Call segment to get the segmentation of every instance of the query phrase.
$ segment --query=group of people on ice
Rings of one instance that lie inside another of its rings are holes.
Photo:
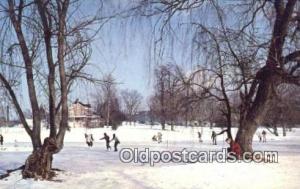
[[[260,132],[256,135],[258,135],[259,141],[260,142],[266,143],[267,139],[266,141],[266,134],[267,134],[265,130],[263,130],[261,134]]]
[[[117,134],[113,134],[113,136],[111,140],[110,141],[110,137],[105,133],[104,132],[104,136],[98,140],[105,140],[106,148],[107,150],[111,150],[110,142],[114,141],[114,151],[118,151],[118,150],[117,146],[121,143],[120,142],[117,136],[115,135]],[[94,146],[93,145],[94,139],[92,134],[89,134],[85,133],[86,144],[90,147]]]
[[[217,145],[217,136],[222,134],[227,131],[225,130],[224,130],[219,133],[214,132],[216,131],[212,131],[211,137],[213,145]],[[267,141],[266,137],[266,133],[267,134],[265,130],[263,130],[261,134],[260,132],[256,135],[258,135],[259,141],[260,142],[266,143],[265,142]],[[203,142],[201,137],[202,137],[200,132],[198,130],[198,136],[200,144],[202,142]]]
[[[224,141],[229,144],[229,147],[227,148],[227,152],[236,157],[239,159],[241,158],[241,155],[242,151],[240,145],[231,138],[228,138]],[[214,131],[212,131],[211,136],[212,143],[213,145],[217,145],[217,136],[222,134],[226,132],[228,130],[224,130],[219,133],[217,133]],[[266,136],[267,134],[265,130],[263,130],[260,134],[260,131],[257,135],[259,139],[259,142],[261,142],[265,143],[267,141]],[[199,130],[197,133],[199,142],[201,143],[203,142],[202,138],[202,134]]]
[[[120,143],[120,142],[117,136],[115,135],[117,134],[113,134],[113,137],[110,141],[110,138],[105,132],[104,135],[100,140],[105,140],[106,145],[106,149],[109,150],[111,150],[110,143],[110,142],[114,141],[114,151],[118,151],[117,147]]]

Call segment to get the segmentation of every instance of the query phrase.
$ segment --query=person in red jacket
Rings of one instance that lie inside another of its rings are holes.
[[[230,146],[231,147],[227,148],[228,152],[229,153],[239,159],[241,158],[241,148],[239,144],[232,139],[231,138],[227,138],[226,141]]]

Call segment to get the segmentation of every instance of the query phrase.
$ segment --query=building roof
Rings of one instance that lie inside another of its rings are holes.
[[[80,99],[76,99],[74,103],[72,104],[79,104],[86,107],[91,108],[91,105],[89,104],[82,103],[82,102],[78,100]]]

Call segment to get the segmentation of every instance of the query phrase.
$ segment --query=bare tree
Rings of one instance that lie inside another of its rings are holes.
[[[296,118],[299,117],[299,108],[300,108],[298,100],[298,94],[299,88],[292,87],[288,85],[281,85],[277,90],[276,102],[275,100],[272,105],[272,108],[269,109],[263,122],[264,124],[270,132],[279,137],[278,130],[281,126],[282,130],[283,136],[286,136],[287,132],[287,128],[289,128],[294,126],[300,121]]]
[[[156,69],[155,71],[156,85],[155,85],[157,89],[155,96],[152,99],[152,107],[158,110],[159,111],[154,111],[159,114],[161,126],[162,126],[162,130],[165,130],[165,125],[167,117],[166,112],[166,86],[165,79],[167,70],[163,67],[159,68],[161,69]]]
[[[215,69],[211,70],[209,66],[209,72],[214,73],[220,83],[216,85],[218,89],[214,91],[210,90],[211,95],[223,99],[229,99],[224,101],[226,109],[225,113],[229,124],[230,126],[231,106],[229,97],[232,90],[233,92],[240,91],[240,104],[239,129],[236,136],[236,140],[245,152],[252,152],[252,140],[258,126],[262,123],[276,96],[276,88],[283,84],[295,85],[299,86],[299,60],[300,56],[299,47],[299,1],[295,0],[256,1],[250,0],[239,2],[230,2],[232,1],[220,2],[215,0],[205,1],[168,1],[158,2],[149,0],[145,0],[140,5],[140,11],[149,16],[154,15],[159,17],[158,25],[159,37],[155,45],[159,52],[154,55],[164,53],[168,47],[163,45],[163,40],[168,41],[165,44],[169,45],[170,34],[178,38],[175,27],[179,25],[191,32],[191,46],[195,45],[198,47],[204,34],[210,37],[211,41],[210,49],[207,53],[206,48],[195,48],[201,56],[197,59],[193,47],[191,55],[197,61],[205,55],[214,53],[216,58],[206,61],[207,65],[215,65]],[[264,24],[264,33],[257,30],[258,26],[262,26],[262,21]],[[180,17],[185,23],[177,24],[181,19],[175,19]],[[198,19],[200,14],[204,19]],[[231,77],[236,73],[237,78]],[[204,13],[210,17],[205,17]],[[179,14],[183,12],[188,14]],[[202,62],[197,64],[206,64]],[[207,69],[206,65],[202,66]]]
[[[106,122],[106,126],[109,126],[111,118],[111,112],[112,100],[115,96],[116,92],[115,84],[115,80],[111,74],[110,74],[103,76],[103,85],[101,85],[101,91],[103,95],[104,99],[105,109],[106,114],[105,116]]]
[[[169,64],[165,64],[167,65],[162,65],[158,66],[155,70],[155,82],[154,90],[155,94],[150,98],[150,109],[156,116],[160,118],[161,125],[163,130],[165,129],[165,123],[171,124],[171,130],[175,129],[173,126],[181,119],[180,115],[186,111],[186,107],[184,102],[185,96],[185,92],[181,80],[179,73],[182,73],[179,67],[175,65]]]
[[[31,127],[26,120],[24,111],[16,94],[17,90],[15,86],[15,82],[4,73],[0,72],[0,80],[6,90],[27,133],[30,137],[32,142],[33,151],[26,161],[24,170],[22,172],[23,178],[34,178],[51,179],[54,175],[52,168],[52,164],[53,154],[60,152],[63,147],[64,136],[68,126],[68,95],[72,85],[78,78],[92,79],[82,72],[88,61],[90,54],[90,44],[94,35],[86,33],[88,27],[98,20],[95,15],[86,19],[77,18],[75,23],[73,17],[75,13],[73,9],[76,3],[68,0],[46,1],[42,0],[28,1],[12,1],[8,0],[6,3],[1,2],[2,13],[5,13],[7,19],[2,23],[5,28],[2,37],[4,47],[8,47],[7,52],[3,51],[1,58],[1,63],[12,69],[18,68],[24,70],[27,86],[30,105],[30,109],[32,113],[33,124]],[[41,91],[37,90],[39,84],[43,87],[45,96],[49,103],[48,106],[50,130],[49,137],[45,138],[43,143],[41,136],[41,123],[42,117],[40,109]],[[13,59],[7,59],[4,53],[13,51],[20,55],[14,56]]]
[[[134,115],[138,112],[143,98],[141,94],[138,92],[139,91],[126,89],[121,92],[122,99],[123,97],[123,102],[126,114],[128,119],[130,123],[130,125],[132,121],[136,121],[134,119]]]
[[[103,76],[101,80],[99,82],[99,87],[97,92],[94,96],[94,98],[96,109],[97,114],[104,118],[106,121],[106,125],[107,127],[112,126],[112,129],[117,129],[117,125],[118,126],[125,120],[125,116],[123,112],[121,110],[121,99],[118,93],[117,83],[118,84],[112,75],[111,73]]]

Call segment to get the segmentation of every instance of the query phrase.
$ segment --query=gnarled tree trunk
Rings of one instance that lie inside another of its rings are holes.
[[[56,144],[55,138],[51,138],[47,137],[48,138],[45,138],[44,142],[41,148],[37,149],[35,149],[32,153],[27,159],[25,163],[25,166],[22,172],[23,179],[24,178],[45,179],[49,180],[50,179],[54,177],[55,175],[54,171],[50,170],[52,169],[52,165],[53,155],[58,148]]]
[[[276,87],[280,81],[280,79],[276,72],[276,68],[272,69],[273,68],[264,67],[259,72],[257,77],[259,81],[259,85],[256,96],[252,105],[245,117],[240,123],[241,123],[240,127],[236,136],[236,140],[241,146],[244,152],[253,152],[252,143],[253,137],[256,131],[259,124],[261,124],[268,111],[272,104],[272,101],[275,96],[275,91]]]

